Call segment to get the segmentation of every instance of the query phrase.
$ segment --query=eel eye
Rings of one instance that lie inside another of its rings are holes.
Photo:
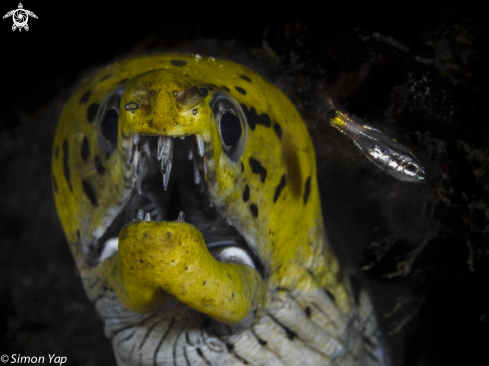
[[[243,111],[238,103],[231,97],[224,93],[217,93],[214,97],[210,104],[215,117],[218,129],[220,133],[223,149],[228,158],[235,163],[242,154],[246,145],[248,131],[246,118]]]
[[[417,174],[419,170],[417,166],[416,165],[412,163],[408,163],[404,168],[407,174],[413,175]]]
[[[102,152],[108,157],[117,147],[119,111],[121,99],[125,87],[124,85],[115,89],[107,95],[107,96],[102,102],[97,112],[95,120],[96,137]]]

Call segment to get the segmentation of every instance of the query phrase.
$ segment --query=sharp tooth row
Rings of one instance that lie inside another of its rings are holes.
[[[151,216],[150,212],[146,212],[146,214],[145,214],[143,209],[139,209],[137,213],[137,217],[133,220],[142,221],[151,221]],[[185,222],[185,215],[183,211],[180,211],[180,212],[177,219],[179,221]]]
[[[169,136],[161,136],[158,138],[157,149],[157,158],[161,163],[161,172],[163,176],[163,182],[164,190],[166,191],[168,187],[172,165],[174,139]],[[148,160],[151,156],[150,146],[149,143],[144,144],[141,151],[138,145],[142,138],[137,134],[133,134],[133,140],[134,148],[130,157],[129,160],[132,160],[134,171],[134,177],[138,193],[141,193],[142,177],[145,167],[145,159],[142,153],[142,151]],[[193,160],[194,174],[194,184],[199,185],[202,181],[200,163],[199,159],[194,154],[193,150],[189,150],[188,157],[189,160]],[[205,150],[203,138],[199,135],[196,135],[197,152],[200,157],[204,157]],[[205,163],[203,166],[204,174],[207,174]],[[139,211],[138,214],[138,219],[143,220],[139,216]],[[179,137],[183,140],[184,136]]]
[[[146,221],[151,221],[151,216],[150,212],[148,212],[145,214],[143,209],[139,209],[137,213],[137,218],[136,216],[135,220],[142,221],[144,219]]]
[[[204,142],[203,138],[199,135],[196,135],[197,145],[197,149],[198,153],[202,158],[204,155],[205,151],[204,146]]]

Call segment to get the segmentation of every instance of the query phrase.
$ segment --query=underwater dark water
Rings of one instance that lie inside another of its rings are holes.
[[[0,131],[0,354],[45,355],[54,353],[67,357],[70,365],[110,365],[115,363],[110,344],[92,304],[87,300],[55,211],[51,190],[50,157],[56,119],[75,82],[90,69],[132,54],[170,50],[222,56],[251,66],[284,89],[307,120],[316,151],[324,219],[332,245],[356,285],[368,287],[373,297],[392,365],[482,364],[488,358],[489,326],[489,300],[487,285],[489,278],[489,125],[485,122],[484,83],[487,40],[484,36],[483,12],[470,2],[454,2],[441,4],[405,3],[376,8],[366,3],[359,8],[349,4],[324,4],[324,9],[309,3],[290,5],[277,0],[255,4],[186,4],[178,9],[171,4],[102,7],[82,2],[71,10],[51,4],[23,3],[40,18],[29,20],[30,31],[11,32],[12,19],[4,19],[0,24],[2,44],[2,74]],[[332,98],[337,108],[352,113],[411,149],[427,170],[427,181],[421,184],[403,183],[382,172],[362,155],[345,136],[328,126],[321,112],[325,96]],[[1,5],[5,13],[17,4]]]

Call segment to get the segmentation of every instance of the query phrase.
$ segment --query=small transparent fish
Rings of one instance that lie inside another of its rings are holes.
[[[403,146],[398,142],[381,133],[380,131],[367,126],[363,126],[355,122],[353,118],[333,109],[328,114],[328,118],[332,126],[334,127],[351,139],[354,143],[366,156],[370,160],[385,172],[402,181],[411,182],[420,182],[425,179],[425,172],[422,166],[412,154]]]

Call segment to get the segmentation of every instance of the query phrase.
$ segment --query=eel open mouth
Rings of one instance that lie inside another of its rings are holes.
[[[93,248],[99,263],[118,251],[119,234],[124,226],[133,221],[185,221],[195,226],[201,233],[212,256],[222,262],[239,262],[253,267],[264,277],[264,267],[257,255],[240,234],[215,208],[207,189],[207,179],[205,166],[203,162],[204,150],[204,142],[199,135],[175,138],[167,136],[144,136],[133,134],[133,148],[129,155],[128,162],[132,164],[134,172],[133,176],[134,188],[130,199],[125,207],[95,244]]]

